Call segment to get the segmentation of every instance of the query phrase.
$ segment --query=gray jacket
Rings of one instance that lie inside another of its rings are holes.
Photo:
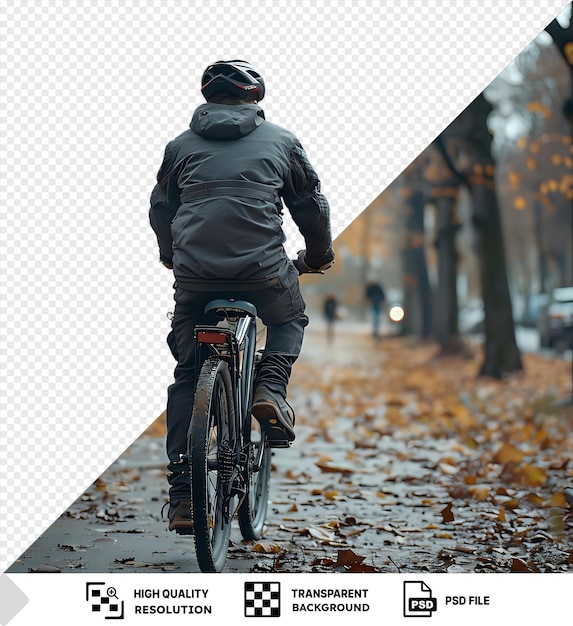
[[[150,222],[157,236],[161,260],[172,264],[178,285],[192,289],[206,281],[256,281],[285,272],[290,262],[283,247],[285,237],[282,227],[283,200],[305,240],[307,264],[317,268],[333,259],[328,201],[320,192],[320,182],[299,141],[292,133],[265,120],[263,110],[256,104],[230,105],[207,103],[197,107],[189,128],[168,144],[151,198]]]

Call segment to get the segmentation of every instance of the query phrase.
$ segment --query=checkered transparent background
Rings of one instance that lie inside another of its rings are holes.
[[[1,2],[2,87],[2,272],[0,285],[2,336],[2,430],[1,447],[2,531],[0,566],[3,571],[163,410],[173,363],[164,342],[171,308],[171,275],[158,264],[156,241],[147,221],[148,199],[166,142],[187,127],[193,108],[200,103],[198,77],[209,62],[224,57],[247,58],[264,73],[268,94],[263,103],[268,119],[297,133],[319,173],[331,204],[334,234],[339,234],[464,107],[564,8],[565,2],[530,0],[467,2],[426,0],[389,2],[343,1],[214,2],[145,1]],[[300,243],[290,223],[286,222],[292,252]]]

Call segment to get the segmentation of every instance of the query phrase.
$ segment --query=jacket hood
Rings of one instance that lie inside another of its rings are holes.
[[[198,107],[194,113],[189,127],[199,135],[207,139],[218,140],[234,140],[246,136],[264,122],[264,112],[259,106],[252,104],[228,105],[207,103]]]

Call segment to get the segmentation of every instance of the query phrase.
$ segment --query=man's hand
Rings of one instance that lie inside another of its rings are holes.
[[[334,261],[330,261],[324,264],[320,268],[315,268],[308,265],[306,261],[306,250],[302,250],[298,252],[297,258],[293,262],[300,275],[306,273],[317,273],[324,274],[325,270],[329,269],[333,265]]]
[[[173,269],[173,265],[172,263],[164,262],[166,261],[161,261],[162,264],[168,269],[172,270]]]

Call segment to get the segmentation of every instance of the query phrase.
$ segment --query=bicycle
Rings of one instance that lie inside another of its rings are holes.
[[[242,536],[247,540],[256,540],[261,536],[266,516],[270,478],[271,456],[270,450],[257,422],[251,417],[250,408],[253,392],[254,369],[260,355],[256,350],[256,309],[251,303],[239,300],[216,299],[207,304],[205,312],[214,312],[222,319],[214,326],[197,326],[195,332],[198,379],[188,438],[188,459],[192,489],[191,510],[196,556],[202,572],[221,572],[225,565],[230,538],[232,518],[237,515]]]
[[[197,385],[188,436],[188,460],[192,490],[191,511],[196,556],[201,572],[221,572],[226,562],[230,538],[232,520],[236,515],[243,540],[258,540],[262,534],[267,513],[271,466],[271,452],[269,444],[257,421],[251,414],[255,366],[261,355],[256,349],[257,333],[257,311],[253,304],[244,300],[216,299],[207,304],[205,312],[214,312],[220,319],[216,325],[200,325],[195,328]],[[299,259],[294,261],[299,273],[325,273],[321,270],[312,270]],[[290,442],[273,442],[273,448],[288,447]]]

